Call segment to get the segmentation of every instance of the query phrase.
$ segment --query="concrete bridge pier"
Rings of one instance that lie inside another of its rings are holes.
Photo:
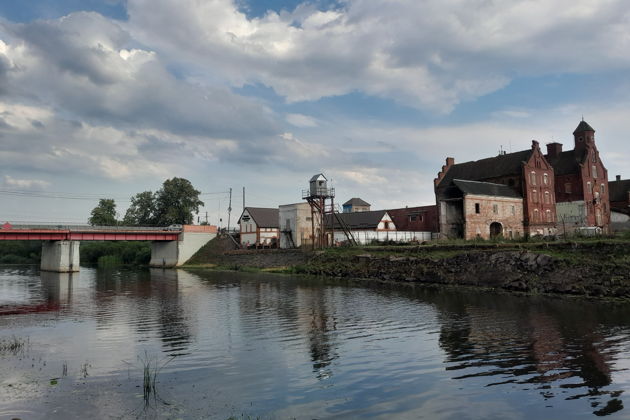
[[[151,243],[151,255],[150,266],[160,268],[171,268],[183,265],[202,247],[217,235],[216,230],[211,230],[209,226],[185,226],[183,232],[179,234],[179,239],[176,241],[155,241]]]
[[[78,272],[80,269],[80,264],[79,241],[63,240],[61,241],[46,241],[42,242],[41,271],[62,272]]]

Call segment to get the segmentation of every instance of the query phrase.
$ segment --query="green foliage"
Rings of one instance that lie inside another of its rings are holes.
[[[89,219],[89,223],[94,226],[114,226],[118,224],[116,217],[116,205],[114,199],[100,199],[98,205],[91,212],[91,216]]]
[[[150,191],[145,191],[134,195],[136,196],[131,197],[131,205],[127,210],[123,220],[123,225],[128,226],[150,226],[156,224],[155,215],[155,207],[156,201],[154,193]]]
[[[176,177],[164,182],[162,188],[155,195],[155,220],[157,224],[165,226],[173,224],[192,224],[193,220],[193,213],[198,212],[200,206],[205,205],[199,198],[200,191],[196,190],[188,180]]]
[[[103,242],[83,242],[81,245],[80,258],[82,263],[93,264],[97,264],[100,266],[108,266],[122,264],[147,265],[150,261],[151,251],[149,242],[119,241],[105,241]]]
[[[131,197],[131,204],[127,211],[123,220],[123,224],[129,226],[168,226],[174,224],[193,224],[193,213],[199,212],[199,207],[205,204],[199,199],[200,191],[196,190],[188,180],[175,177],[164,182],[161,189],[155,193],[148,190]]]
[[[36,264],[40,262],[41,250],[41,242],[35,241],[0,241],[0,264]]]
[[[119,256],[115,255],[106,255],[99,257],[97,261],[97,265],[100,267],[114,267],[122,264],[122,260]]]

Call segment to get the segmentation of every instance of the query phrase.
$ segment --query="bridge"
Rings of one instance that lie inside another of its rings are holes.
[[[0,240],[21,240],[42,241],[41,271],[74,272],[79,271],[79,246],[81,241],[151,241],[151,266],[169,268],[184,264],[198,250],[217,235],[217,227],[210,225],[201,226],[195,225],[174,225],[170,227],[128,227],[118,226],[108,227],[80,226],[42,225],[13,225],[6,223],[0,227]]]

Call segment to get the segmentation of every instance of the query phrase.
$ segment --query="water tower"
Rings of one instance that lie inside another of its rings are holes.
[[[334,188],[329,188],[327,184],[327,178],[320,173],[313,176],[309,182],[309,189],[302,192],[302,197],[309,203],[311,210],[312,234],[313,248],[321,248],[329,245],[327,230],[331,231],[330,241],[334,241],[334,223],[330,223],[329,227],[326,226],[326,218],[328,214],[334,215],[334,199],[335,193]]]

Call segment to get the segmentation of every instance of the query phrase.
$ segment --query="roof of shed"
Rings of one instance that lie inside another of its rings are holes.
[[[243,210],[248,212],[255,222],[258,227],[269,228],[279,228],[279,208],[267,208],[247,207]],[[241,219],[242,215],[238,223],[240,224]]]
[[[626,180],[614,181],[609,181],[609,198],[611,202],[624,202],[628,200],[628,194],[630,191],[630,179]]]
[[[369,206],[371,205],[360,198],[355,198],[357,197],[353,198],[344,203],[343,206]]]
[[[456,179],[452,181],[457,187],[461,191],[465,194],[506,197],[517,198],[523,198],[516,191],[506,185],[493,183],[474,181]]]
[[[363,229],[376,229],[383,218],[387,213],[385,210],[378,210],[376,211],[357,212],[349,213],[337,213],[337,215],[343,222],[346,225],[352,230]],[[334,215],[326,215],[326,225],[331,226]],[[341,227],[339,221],[334,217],[334,229],[340,229]]]
[[[529,149],[521,151],[497,156],[476,161],[462,163],[451,166],[440,183],[440,185],[449,185],[454,179],[475,180],[481,180],[500,177],[510,175],[521,175],[523,162],[529,161],[533,150]]]
[[[323,177],[326,181],[327,179],[322,173],[318,173],[320,174],[313,175],[310,180],[309,182],[313,182],[317,180],[321,177]]]

